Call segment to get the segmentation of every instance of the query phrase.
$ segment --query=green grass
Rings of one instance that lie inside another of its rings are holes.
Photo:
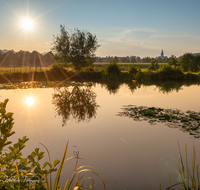
[[[26,66],[28,67],[0,67],[0,74],[5,73],[14,73],[19,72],[26,73],[34,71],[43,71],[50,70],[51,67],[30,67]]]
[[[179,174],[182,182],[180,183],[175,184],[171,184],[171,179],[169,175],[170,181],[170,187],[166,188],[167,189],[171,189],[177,185],[182,184],[184,190],[199,190],[200,188],[200,179],[199,170],[199,166],[197,162],[196,153],[196,149],[194,145],[193,146],[193,154],[191,154],[191,162],[189,166],[188,155],[187,145],[185,145],[185,160],[184,157],[182,155],[180,145],[178,140],[179,153],[178,164],[178,166]]]

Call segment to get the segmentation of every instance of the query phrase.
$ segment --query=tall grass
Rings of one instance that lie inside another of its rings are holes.
[[[191,166],[189,166],[188,158],[188,154],[187,145],[185,145],[185,161],[184,163],[184,159],[182,155],[180,145],[178,140],[179,153],[178,164],[178,166],[179,174],[182,182],[181,183],[173,184],[172,186],[171,182],[171,178],[170,181],[170,187],[166,188],[167,189],[173,189],[171,188],[177,185],[182,184],[184,190],[199,190],[200,188],[200,183],[199,166],[197,162],[196,155],[196,149],[194,145],[193,146],[193,154],[191,154]]]

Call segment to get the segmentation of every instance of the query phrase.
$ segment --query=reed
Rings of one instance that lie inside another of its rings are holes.
[[[178,166],[179,174],[182,182],[181,183],[177,183],[172,185],[171,182],[171,178],[170,181],[170,187],[166,188],[167,189],[173,189],[171,188],[177,185],[182,184],[184,190],[199,190],[200,188],[199,170],[199,166],[197,162],[196,155],[196,149],[194,145],[193,146],[193,154],[191,154],[191,165],[189,168],[188,154],[187,145],[185,145],[185,163],[182,155],[180,145],[178,140],[179,153],[178,164]]]

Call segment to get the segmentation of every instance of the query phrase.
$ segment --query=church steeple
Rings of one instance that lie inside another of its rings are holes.
[[[163,48],[161,52],[161,57],[164,57]]]

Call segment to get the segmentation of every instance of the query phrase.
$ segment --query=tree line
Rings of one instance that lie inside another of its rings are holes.
[[[47,66],[51,65],[54,61],[52,52],[49,52],[43,55],[36,51],[31,52],[25,51],[14,52],[13,50],[9,50],[8,52],[4,53],[0,50],[0,67],[18,67],[25,66],[36,67]]]
[[[121,57],[113,56],[109,56],[105,58],[99,57],[97,57],[96,62],[108,62],[113,61],[119,63],[151,63],[151,60],[155,58],[147,57],[149,56],[142,58],[138,56],[127,56]],[[167,63],[171,60],[168,58],[160,58],[156,59],[159,63]]]

